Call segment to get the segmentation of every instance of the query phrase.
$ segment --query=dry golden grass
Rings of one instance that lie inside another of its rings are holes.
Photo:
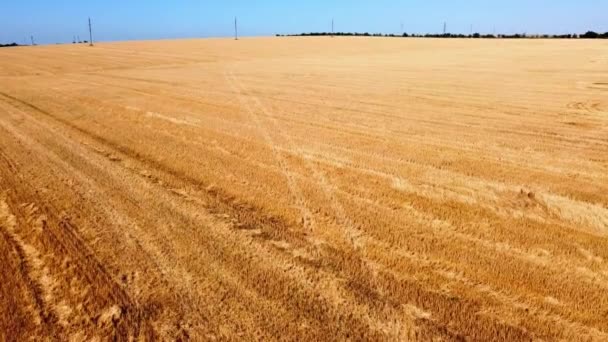
[[[74,339],[311,340],[608,340],[608,44],[596,41],[376,39],[352,38],[271,38],[263,39],[167,41],[2,49],[0,62],[0,340]]]

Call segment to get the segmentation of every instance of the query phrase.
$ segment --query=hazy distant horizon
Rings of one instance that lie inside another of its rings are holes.
[[[608,32],[608,21],[605,14],[608,10],[608,3],[597,0],[567,1],[555,1],[541,0],[532,2],[522,0],[494,3],[476,0],[460,4],[450,1],[397,1],[385,0],[372,3],[356,3],[340,0],[327,3],[317,0],[294,4],[270,0],[253,3],[238,0],[209,3],[191,0],[174,1],[170,3],[138,0],[125,3],[114,0],[84,3],[66,0],[49,3],[39,0],[8,3],[3,6],[6,14],[0,24],[0,43],[29,43],[32,35],[39,44],[70,43],[76,35],[82,40],[88,39],[87,19],[90,15],[93,21],[94,37],[95,41],[114,41],[227,37],[232,36],[234,16],[238,16],[240,36],[271,36],[277,34],[296,34],[306,32],[327,32],[331,30],[331,20],[335,17],[335,30],[344,32],[419,33],[440,33],[443,29],[443,23],[447,22],[447,32],[468,34],[472,31],[482,33],[503,33],[551,34],[582,33],[591,30],[598,32]]]

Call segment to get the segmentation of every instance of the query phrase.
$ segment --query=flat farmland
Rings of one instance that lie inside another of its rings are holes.
[[[455,40],[326,37],[177,40],[6,48],[0,55],[0,340],[54,339],[225,340],[539,340],[608,341],[608,43],[579,40]]]

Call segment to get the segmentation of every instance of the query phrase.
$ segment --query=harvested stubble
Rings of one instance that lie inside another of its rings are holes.
[[[0,50],[0,340],[23,340],[28,337],[85,340],[96,338],[184,339],[395,340],[608,340],[608,94],[608,47],[603,42],[330,38],[259,38],[238,40],[207,40],[105,43],[94,47],[56,46]]]

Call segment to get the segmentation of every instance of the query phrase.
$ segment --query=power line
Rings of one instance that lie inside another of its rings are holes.
[[[88,18],[89,30],[90,36],[89,45],[92,46],[93,46],[93,42],[92,29],[91,21],[90,17]]]
[[[238,40],[238,24],[237,17],[235,17],[234,24],[235,36],[235,40]]]

